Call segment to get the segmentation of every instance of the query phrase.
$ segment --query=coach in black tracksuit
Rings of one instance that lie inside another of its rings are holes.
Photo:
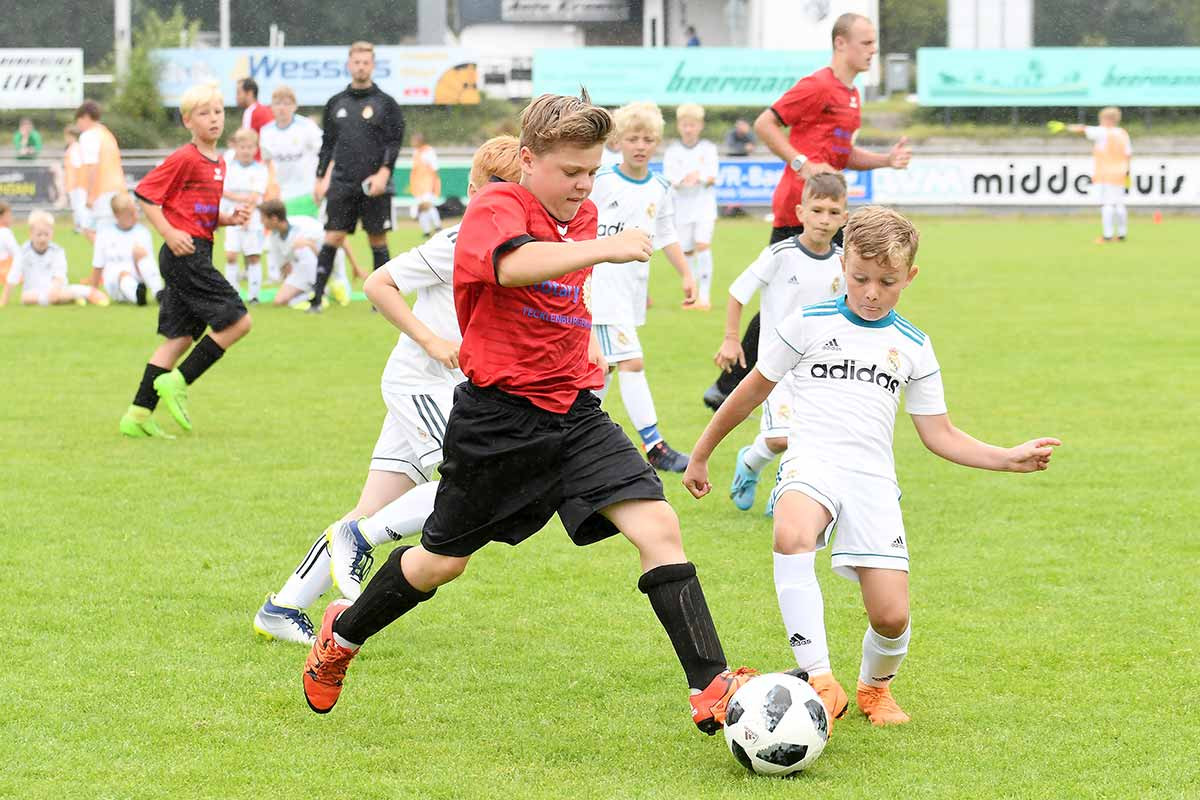
[[[320,312],[322,298],[337,252],[348,233],[353,233],[360,218],[368,236],[375,269],[389,261],[386,235],[391,226],[392,171],[403,141],[404,118],[397,102],[372,82],[374,52],[371,43],[357,42],[350,47],[348,67],[352,79],[350,85],[327,102],[323,122],[324,135],[317,168],[316,200],[327,199],[324,244],[319,253],[316,282],[309,312]]]

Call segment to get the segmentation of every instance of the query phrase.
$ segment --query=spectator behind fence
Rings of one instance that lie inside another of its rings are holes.
[[[694,26],[688,25],[685,31],[685,35],[687,36],[686,45],[688,47],[698,47],[702,45]]]
[[[724,145],[725,155],[735,157],[751,156],[757,143],[756,138],[749,122],[743,118],[738,118],[733,128],[729,130],[725,138]]]
[[[14,149],[18,159],[33,159],[40,155],[42,147],[42,140],[40,134],[35,128],[31,119],[27,117],[22,117],[19,122],[19,126],[13,138]]]

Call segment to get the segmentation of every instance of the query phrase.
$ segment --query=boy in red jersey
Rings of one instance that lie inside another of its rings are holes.
[[[165,241],[159,253],[160,272],[166,284],[159,297],[158,333],[165,337],[148,361],[132,405],[119,422],[122,434],[133,437],[170,438],[150,416],[161,397],[181,429],[192,430],[186,406],[187,388],[251,329],[251,319],[242,300],[212,263],[213,232],[218,225],[241,225],[249,218],[249,206],[238,206],[231,215],[219,214],[226,165],[216,147],[224,125],[224,106],[219,90],[210,84],[189,88],[180,103],[184,124],[192,132],[192,141],[174,152],[141,180],[135,192],[148,219]],[[178,368],[174,367],[194,340],[199,340]],[[211,326],[212,335],[203,334]]]
[[[709,735],[721,728],[728,699],[753,673],[749,670],[729,671],[693,565],[685,559],[677,517],[665,500],[660,480],[619,427],[603,412],[592,390],[603,386],[604,367],[591,329],[590,286],[592,264],[646,262],[653,250],[647,233],[631,228],[597,241],[597,209],[588,198],[612,122],[607,112],[589,103],[586,93],[581,98],[545,94],[532,102],[522,114],[521,183],[492,183],[474,196],[461,225],[454,253],[455,306],[463,336],[459,361],[468,380],[457,387],[443,442],[442,479],[419,546],[395,549],[356,602],[338,601],[329,605],[303,674],[304,693],[312,710],[327,714],[337,701],[348,664],[366,639],[434,595],[436,588],[462,575],[472,554],[492,540],[515,545],[539,531],[556,512],[575,545],[587,545],[621,532],[638,548],[643,574],[638,582],[671,640],[692,691],[693,721]]]

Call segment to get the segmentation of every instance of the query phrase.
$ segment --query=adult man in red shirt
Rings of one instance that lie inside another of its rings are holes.
[[[857,75],[868,70],[878,47],[875,27],[867,17],[849,12],[838,17],[832,29],[833,56],[830,65],[800,80],[755,120],[754,129],[761,141],[787,164],[773,197],[773,224],[770,245],[800,234],[803,229],[795,210],[801,200],[805,180],[814,174],[846,169],[869,170],[884,167],[904,169],[912,156],[904,136],[886,153],[871,152],[853,144],[861,119],[861,97],[853,84]],[[704,403],[715,410],[756,364],[760,321],[756,313],[741,339],[746,365],[733,364],[704,394]],[[841,245],[840,231],[833,241]]]
[[[236,102],[239,107],[244,109],[242,117],[241,127],[252,129],[257,135],[265,125],[274,121],[274,116],[270,106],[258,103],[258,84],[251,78],[246,78],[238,81],[236,88]],[[256,149],[255,160],[261,160],[261,152]]]

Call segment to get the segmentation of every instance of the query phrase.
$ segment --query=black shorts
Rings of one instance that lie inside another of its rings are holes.
[[[567,414],[556,414],[537,407],[527,400],[489,387],[477,387],[466,381],[457,387],[443,442],[444,459],[433,512],[425,523],[421,544],[429,552],[459,557],[470,555],[492,540],[515,545],[541,530],[556,512],[574,544],[583,546],[619,533],[614,524],[597,512],[620,501],[636,499],[665,500],[661,480],[620,427],[600,407],[600,401],[591,391],[582,391]]]
[[[785,226],[773,227],[768,245],[772,245],[803,233],[804,228],[803,223],[795,226]],[[844,232],[844,226],[835,233],[832,243],[838,246],[843,246]]]
[[[364,229],[369,234],[385,233],[392,228],[391,217],[392,194],[388,193],[374,197],[370,197],[363,193],[360,185],[331,184],[327,193],[325,230],[354,233],[360,218]]]
[[[166,286],[159,295],[158,333],[168,338],[190,337],[198,340],[209,326],[215,331],[223,330],[236,322],[248,312],[238,293],[212,263],[213,243],[209,240],[194,238],[195,251],[191,254],[177,257],[164,243],[159,252],[159,267]]]

